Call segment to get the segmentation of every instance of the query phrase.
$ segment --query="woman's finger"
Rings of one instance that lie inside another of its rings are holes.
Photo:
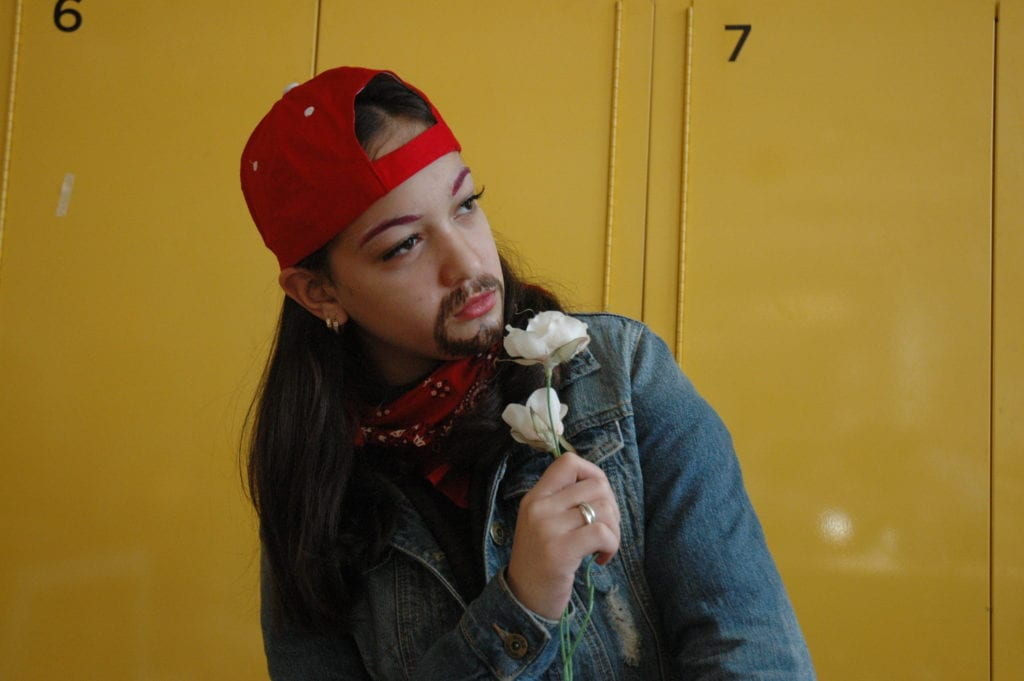
[[[586,515],[580,510],[580,504],[585,502],[595,511],[594,521],[606,523],[618,532],[620,520],[620,511],[614,493],[606,479],[591,478],[566,487],[561,490],[542,499],[542,503],[553,510],[572,509],[585,523]]]
[[[566,452],[555,460],[546,470],[530,492],[536,496],[544,496],[556,493],[565,487],[587,479],[597,478],[607,480],[603,471],[596,465],[571,452]]]
[[[596,554],[599,559],[604,558],[604,565],[619,549],[619,538],[612,528],[602,523],[596,523],[583,526],[563,536],[563,547],[566,552],[580,560],[589,555]]]

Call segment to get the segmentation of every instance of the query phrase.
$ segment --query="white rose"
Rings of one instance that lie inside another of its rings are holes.
[[[529,321],[525,330],[517,329],[511,326],[506,326],[507,334],[504,340],[504,346],[510,357],[520,365],[541,364],[549,371],[558,364],[566,361],[580,352],[589,344],[590,338],[587,332],[587,325],[579,320],[556,311],[545,311],[536,315]]]
[[[538,450],[555,452],[559,450],[555,443],[560,442],[568,449],[568,444],[561,437],[564,431],[562,420],[568,411],[568,405],[561,404],[555,391],[549,388],[541,388],[531,394],[525,405],[509,404],[502,413],[502,418],[511,428],[512,437],[517,441],[528,445]]]

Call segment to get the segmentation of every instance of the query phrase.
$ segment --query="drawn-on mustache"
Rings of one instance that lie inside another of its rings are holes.
[[[500,280],[490,274],[483,274],[462,287],[451,292],[442,301],[438,315],[438,322],[441,324],[453,314],[463,307],[469,298],[480,293],[493,290],[503,292],[503,287]]]

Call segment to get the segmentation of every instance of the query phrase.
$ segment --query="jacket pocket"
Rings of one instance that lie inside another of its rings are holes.
[[[578,454],[589,461],[600,466],[607,458],[616,454],[622,450],[624,446],[621,428],[617,419],[577,432],[566,438]]]

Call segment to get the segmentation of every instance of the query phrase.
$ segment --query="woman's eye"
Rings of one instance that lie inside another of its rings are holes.
[[[477,201],[482,197],[484,193],[483,187],[480,192],[474,194],[469,197],[459,205],[459,212],[471,212],[476,206]]]
[[[420,234],[412,234],[392,248],[385,252],[382,257],[382,260],[387,261],[397,256],[405,253],[411,250],[421,239]]]

